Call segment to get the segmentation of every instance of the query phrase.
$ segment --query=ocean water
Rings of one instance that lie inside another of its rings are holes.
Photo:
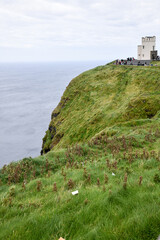
[[[76,62],[30,63],[0,63],[0,167],[13,161],[17,161],[26,157],[34,157],[40,155],[40,152],[42,144],[42,140],[50,122],[52,112],[59,102],[62,95],[65,89],[71,80],[72,79],[84,71],[90,69],[99,65],[103,65],[107,63],[107,61],[93,61],[89,62]]]

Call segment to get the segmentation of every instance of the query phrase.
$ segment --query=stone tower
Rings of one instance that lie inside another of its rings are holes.
[[[155,36],[149,37],[151,36],[145,36],[147,37],[142,37],[142,45],[138,45],[138,55],[137,59],[140,60],[149,60],[156,59],[157,55],[157,51],[155,50],[156,42],[156,38]]]

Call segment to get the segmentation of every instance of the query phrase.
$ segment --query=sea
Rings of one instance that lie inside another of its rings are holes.
[[[59,102],[67,86],[72,79],[81,73],[85,71],[100,65],[105,65],[108,61],[92,61],[70,62],[56,62],[34,63],[0,63],[0,168],[7,164],[11,163],[13,161],[18,161],[26,157],[35,157],[40,155],[42,141],[51,119],[51,114],[52,112]]]

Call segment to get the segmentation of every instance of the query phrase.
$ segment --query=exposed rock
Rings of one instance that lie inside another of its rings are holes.
[[[60,125],[61,123],[61,121],[56,122],[57,117],[60,115],[62,107],[63,109],[70,98],[64,98],[63,96],[60,102],[56,108],[52,113],[51,117],[51,121],[48,129],[43,139],[41,154],[42,156],[45,153],[49,152],[61,139],[64,135],[63,133],[60,133],[56,135],[57,131],[56,127]]]
[[[56,135],[55,135],[53,140],[50,146],[51,148],[51,149],[56,145],[58,144],[61,139],[64,135],[65,134],[58,134]]]
[[[56,127],[51,125],[50,124],[49,128],[51,139],[53,139],[56,133]]]
[[[61,113],[59,112],[54,112],[54,110],[51,116],[51,119],[55,118]]]

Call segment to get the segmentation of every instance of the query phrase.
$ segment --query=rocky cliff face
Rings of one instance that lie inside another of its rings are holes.
[[[47,130],[45,135],[43,139],[41,154],[46,153],[52,149],[55,145],[57,145],[59,141],[60,141],[64,134],[62,133],[57,132],[57,127],[61,124],[61,120],[58,120],[58,116],[60,115],[61,111],[65,106],[69,98],[62,98],[60,102],[56,108],[52,113],[51,116],[51,121],[48,130]]]
[[[42,150],[41,153],[46,153],[52,149],[57,149],[60,147],[66,147],[76,142],[82,142],[90,139],[95,135],[107,127],[111,127],[117,124],[134,120],[134,125],[139,124],[135,122],[139,120],[151,119],[160,116],[160,66],[155,67],[127,66],[122,66],[106,65],[95,68],[80,75],[71,81],[63,95],[60,102],[52,114],[50,123],[43,140]]]

